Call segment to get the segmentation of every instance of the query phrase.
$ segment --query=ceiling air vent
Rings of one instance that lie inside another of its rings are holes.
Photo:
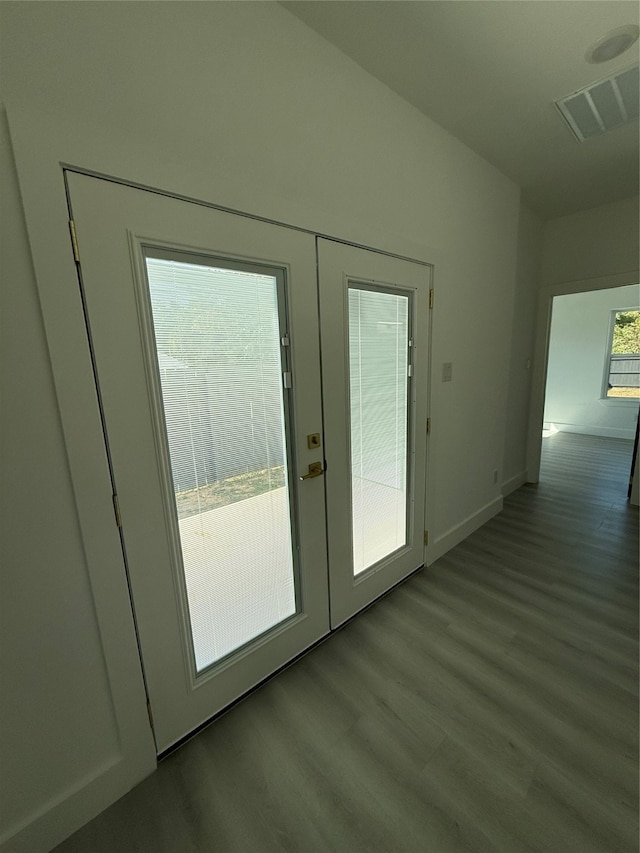
[[[604,134],[621,125],[633,121],[637,121],[639,116],[639,65],[634,66],[597,82],[555,102],[557,107],[579,142],[583,142],[592,137]]]

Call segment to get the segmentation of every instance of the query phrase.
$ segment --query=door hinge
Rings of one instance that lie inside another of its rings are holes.
[[[149,722],[152,729],[153,730],[154,729],[154,725],[152,712],[149,700],[148,699],[146,703]]]
[[[430,288],[429,293],[429,309],[432,309],[434,304],[434,290]]]
[[[431,419],[429,416],[426,421],[426,434],[429,435],[431,431]]]
[[[73,253],[75,262],[80,263],[78,243],[74,219],[69,219],[69,227],[71,238]]]
[[[425,546],[429,544],[429,535],[428,531],[424,531],[424,544]]]
[[[122,524],[118,497],[115,493],[112,496],[114,510],[116,521],[118,528],[122,528]]]

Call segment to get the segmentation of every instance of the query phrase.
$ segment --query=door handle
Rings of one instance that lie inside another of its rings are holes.
[[[323,475],[324,471],[323,467],[321,462],[314,462],[309,465],[307,474],[300,476],[300,481],[305,480],[311,478],[317,477]]]

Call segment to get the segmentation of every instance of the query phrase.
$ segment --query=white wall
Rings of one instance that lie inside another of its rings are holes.
[[[537,303],[539,268],[543,226],[537,215],[521,204],[518,229],[517,259],[513,313],[508,400],[502,480],[503,494],[508,494],[527,481],[526,438],[528,425],[534,346],[534,320]]]
[[[0,846],[2,850],[35,852],[49,849],[154,768],[147,754],[153,746],[143,710],[144,700],[139,663],[132,654],[119,668],[119,690],[125,690],[133,707],[114,714],[114,698],[88,574],[85,548],[79,528],[68,464],[5,115],[0,110],[0,170],[1,198],[0,383],[1,408],[0,479],[0,674]],[[130,651],[136,648],[122,567],[117,561],[113,565],[126,595],[113,599],[119,607],[120,631]],[[119,766],[122,770],[115,781],[110,769]],[[57,809],[61,801],[70,807]],[[146,748],[147,760],[139,753]]]
[[[110,698],[104,667],[100,665],[100,640],[91,604],[91,597],[75,515],[64,448],[17,185],[4,115],[2,123],[2,305],[2,470],[1,487],[2,547],[2,584],[0,634],[2,685],[0,696],[3,732],[0,744],[2,815],[8,825],[18,823],[44,802],[92,772],[95,766],[108,759],[117,739],[110,710]]]
[[[546,286],[561,282],[590,279],[612,275],[638,269],[639,259],[639,200],[637,196],[545,222],[541,266],[541,285]]]
[[[558,430],[622,438],[634,438],[638,402],[620,399],[601,399],[604,369],[608,356],[611,311],[640,306],[640,289],[636,285],[554,297],[549,352],[544,421],[553,423]]]
[[[5,199],[12,257],[2,297],[12,328],[9,338],[13,405],[3,407],[11,442],[7,500],[12,529],[4,558],[12,576],[11,616],[3,626],[9,663],[5,696],[10,697],[5,757],[16,793],[3,813],[5,833],[38,823],[39,835],[17,834],[14,849],[42,849],[127,789],[127,775],[82,800],[69,792],[83,790],[87,777],[104,778],[116,719],[120,742],[136,728],[125,713],[145,710],[140,681],[130,690],[123,672],[137,652],[125,629],[130,623],[101,446],[100,431],[68,237],[60,161],[434,262],[436,299],[433,317],[430,460],[427,495],[431,561],[501,507],[500,480],[494,485],[492,471],[521,466],[523,400],[519,392],[510,396],[510,448],[504,456],[519,202],[518,187],[367,74],[279,6],[271,3],[1,3],[3,84],[47,337],[45,341],[15,183]],[[454,382],[440,382],[442,362],[453,362]],[[519,360],[526,351],[518,334],[512,341]],[[47,512],[34,534],[34,508]],[[144,756],[138,758],[138,779],[148,771]],[[521,279],[520,304],[527,303],[525,273]],[[519,329],[527,336],[527,315],[518,314]],[[535,253],[534,235],[521,248]],[[520,270],[534,268],[524,256]]]

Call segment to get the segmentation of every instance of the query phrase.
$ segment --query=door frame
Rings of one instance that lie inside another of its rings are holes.
[[[587,279],[559,282],[546,286],[539,291],[534,347],[534,354],[527,447],[527,482],[534,483],[539,482],[542,449],[544,412],[549,354],[552,307],[554,297],[564,295],[601,290],[636,284],[640,281],[640,270],[632,270],[627,272]]]
[[[121,239],[117,233],[117,204],[127,205],[129,198],[131,209],[140,210],[145,237],[138,235],[138,225],[127,224],[129,253],[116,261],[121,268],[118,278],[126,275],[124,267],[133,264],[131,272],[132,288],[126,287],[121,295],[130,290],[133,296],[127,300],[136,307],[137,319],[134,325],[139,329],[141,352],[148,352],[151,340],[149,307],[141,296],[141,282],[145,280],[139,249],[148,242],[153,245],[158,241],[144,229],[150,228],[146,220],[154,221],[153,205],[157,203],[161,210],[174,204],[185,218],[192,209],[195,226],[200,234],[197,241],[198,250],[184,249],[181,241],[175,242],[174,238],[159,240],[164,251],[193,251],[197,254],[208,255],[207,249],[202,246],[204,222],[207,212],[211,212],[211,226],[215,233],[216,217],[223,217],[218,220],[218,228],[225,234],[230,226],[229,237],[234,248],[225,245],[226,238],[220,237],[224,244],[211,246],[212,257],[228,257],[238,262],[246,256],[247,248],[244,244],[248,237],[242,237],[242,230],[237,230],[243,220],[254,225],[261,256],[266,250],[266,241],[270,239],[283,250],[280,242],[288,240],[285,235],[289,232],[309,241],[308,260],[304,262],[310,267],[315,263],[316,275],[313,286],[319,316],[317,362],[322,373],[322,342],[323,336],[320,332],[323,322],[323,295],[326,288],[322,281],[323,274],[320,263],[321,244],[330,251],[331,247],[351,251],[351,261],[365,266],[361,277],[375,281],[371,276],[381,276],[380,281],[393,281],[398,275],[398,284],[391,286],[412,292],[415,303],[410,336],[414,339],[414,352],[420,352],[420,359],[414,364],[415,380],[425,384],[421,385],[411,384],[411,395],[413,402],[409,425],[410,458],[420,458],[420,482],[412,482],[410,503],[416,505],[408,524],[413,540],[398,556],[402,563],[403,568],[387,565],[392,575],[385,581],[386,574],[380,571],[385,565],[394,563],[393,556],[371,572],[367,573],[354,584],[353,605],[345,609],[339,608],[340,615],[336,618],[332,616],[323,634],[307,640],[292,652],[288,660],[296,658],[319,639],[327,636],[362,609],[369,606],[377,598],[387,593],[389,589],[424,565],[425,548],[424,537],[426,509],[426,459],[427,451],[428,379],[431,312],[429,308],[432,279],[432,265],[417,262],[386,252],[381,252],[368,247],[356,246],[348,241],[323,238],[307,229],[285,226],[243,213],[239,215],[226,209],[222,210],[215,204],[195,203],[170,193],[153,191],[120,181],[113,181],[100,176],[88,175],[85,171],[65,168],[64,173],[68,210],[79,291],[82,300],[86,335],[90,350],[94,379],[94,389],[101,416],[101,426],[105,452],[109,462],[110,488],[114,496],[122,491],[121,502],[128,497],[121,482],[118,486],[118,478],[124,469],[117,468],[118,458],[124,454],[123,433],[119,426],[112,435],[111,430],[121,419],[116,408],[103,408],[101,385],[105,388],[111,399],[115,399],[114,387],[118,385],[113,369],[102,372],[111,362],[103,323],[99,329],[94,325],[95,317],[110,316],[108,294],[95,278],[105,261],[104,237],[100,236],[99,228],[91,232],[91,202],[88,195],[93,182],[98,193],[96,199],[104,199],[105,209],[109,211],[109,218],[105,221],[106,233],[116,240]],[[131,608],[138,641],[138,651],[142,672],[148,671],[145,680],[146,703],[151,715],[155,714],[158,718],[154,733],[159,755],[168,753],[207,723],[214,719],[242,696],[282,667],[281,663],[264,670],[264,674],[238,694],[230,695],[220,703],[212,702],[210,715],[204,711],[205,691],[199,692],[199,701],[188,700],[187,718],[196,716],[183,731],[175,734],[176,729],[180,727],[182,718],[178,711],[176,703],[172,701],[166,716],[163,709],[162,725],[160,727],[160,710],[153,707],[159,693],[158,684],[165,683],[159,675],[157,656],[143,651],[150,635],[149,607],[146,601],[154,601],[155,592],[147,586],[145,595],[140,599],[143,573],[134,572],[135,565],[144,565],[141,555],[141,542],[135,534],[135,527],[131,528],[134,547],[128,544],[126,519],[123,514],[123,522],[118,521],[122,551],[122,562],[127,581]],[[157,404],[159,391],[155,387],[156,377],[150,382],[148,358],[144,358],[144,371],[146,375],[146,395],[138,394],[150,398],[150,411],[143,417],[143,421],[150,419],[158,430]],[[160,453],[161,458],[157,474],[163,482],[167,480],[167,460]],[[187,679],[191,685],[191,691],[209,679],[204,675],[196,684],[193,677]],[[370,597],[363,593],[363,588],[358,585],[369,577]],[[336,600],[331,598],[330,590],[332,585],[329,579],[329,593],[327,604],[333,614]],[[149,442],[134,441],[142,457]],[[172,656],[168,666],[173,678],[178,678]],[[319,379],[319,390],[318,406],[322,406],[323,380]],[[129,569],[129,559],[132,553],[138,553],[138,560]],[[248,649],[239,651],[233,658],[246,658]],[[258,641],[251,646],[258,649],[268,646],[266,642]],[[342,320],[339,325],[343,336],[344,309],[338,313]],[[77,206],[79,218],[77,224],[72,220]],[[175,553],[175,542],[168,536],[174,547],[169,549],[170,553]],[[159,552],[156,556],[160,566],[164,564]],[[139,506],[142,502],[140,494],[134,505]],[[418,339],[421,335],[424,339],[424,350]],[[180,658],[186,652],[182,641]],[[188,632],[183,624],[180,636]],[[229,670],[228,664],[220,664],[223,670]],[[283,631],[276,630],[273,636],[278,637]],[[297,244],[297,252],[301,251],[302,242]],[[133,333],[129,331],[127,340],[132,340]],[[411,566],[406,562],[411,551]],[[182,601],[185,597],[183,590],[178,599]],[[335,580],[334,570],[328,573]],[[223,696],[229,692],[223,687]],[[98,307],[91,305],[96,299]],[[254,258],[251,263],[261,263]],[[290,334],[296,335],[295,330],[291,329]],[[129,404],[133,406],[133,399],[129,399]],[[89,261],[84,260],[85,251]],[[312,284],[309,278],[307,288]],[[356,595],[356,587],[361,594]],[[301,304],[296,296],[299,308]],[[118,195],[120,187],[122,195]],[[164,592],[160,597],[166,597]]]

